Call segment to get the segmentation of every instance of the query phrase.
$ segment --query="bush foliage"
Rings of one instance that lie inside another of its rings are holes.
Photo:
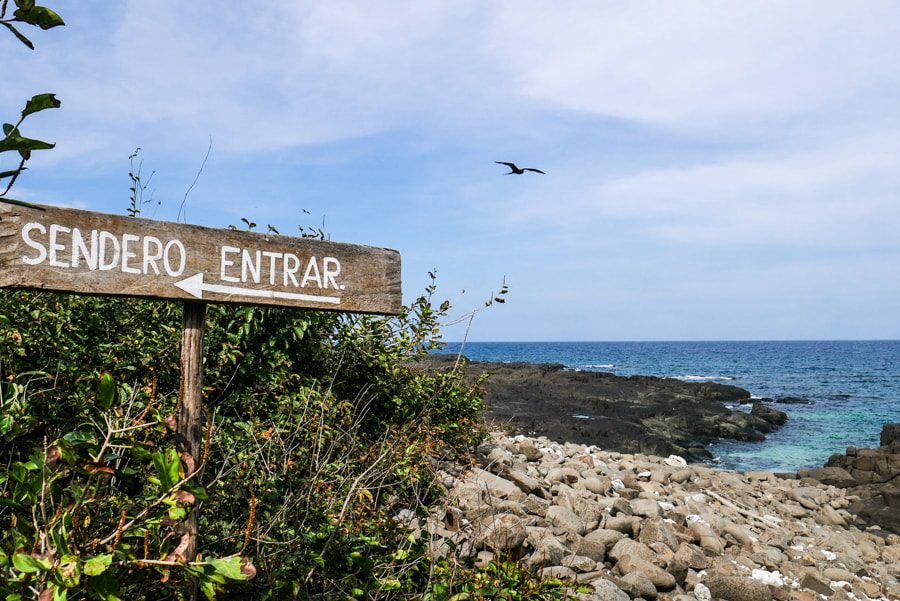
[[[0,596],[61,598],[75,588],[100,599],[181,598],[198,578],[207,597],[229,590],[245,598],[368,597],[384,591],[423,591],[433,570],[414,541],[397,529],[392,518],[401,508],[417,509],[433,497],[435,481],[428,459],[477,441],[480,398],[454,374],[427,374],[409,368],[410,363],[437,344],[437,320],[448,307],[433,308],[429,291],[393,318],[210,304],[207,316],[204,393],[208,415],[203,463],[195,468],[175,451],[173,425],[178,399],[181,309],[174,303],[0,291],[1,448]],[[178,526],[194,505],[200,508],[199,560],[186,566],[180,557]]]

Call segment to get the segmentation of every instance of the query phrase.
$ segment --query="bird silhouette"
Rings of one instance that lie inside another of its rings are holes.
[[[507,175],[514,174],[518,175],[522,175],[526,171],[537,172],[535,173],[545,174],[545,172],[535,168],[519,168],[516,164],[509,162],[494,161],[495,163],[505,165],[509,167],[511,171],[505,174]]]

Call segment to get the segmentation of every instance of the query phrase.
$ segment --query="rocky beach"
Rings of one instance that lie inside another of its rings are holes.
[[[825,467],[791,473],[720,471],[698,461],[709,457],[705,444],[718,437],[759,440],[784,422],[785,415],[770,402],[751,401],[749,392],[733,386],[641,376],[628,377],[568,370],[556,364],[466,363],[467,377],[474,383],[485,374],[486,419],[499,427],[476,452],[476,466],[442,465],[440,473],[447,495],[424,521],[406,513],[398,518],[419,536],[426,536],[434,556],[454,555],[484,565],[495,559],[516,560],[542,576],[561,579],[575,596],[585,600],[788,601],[900,599],[900,425],[885,425],[879,449],[847,449],[846,454],[834,455]],[[428,370],[452,366],[447,357],[429,361]],[[751,413],[731,407],[754,402]]]
[[[408,513],[398,517],[418,536],[427,536],[433,555],[469,558],[481,565],[498,558],[519,561],[542,576],[557,578],[571,586],[572,595],[587,601],[669,600],[786,601],[900,599],[900,537],[873,524],[862,526],[851,509],[864,500],[859,495],[826,481],[841,474],[832,468],[786,478],[769,472],[729,472],[691,463],[676,454],[664,457],[606,451],[595,446],[495,432],[478,450],[478,465],[470,469],[446,465],[442,473],[447,499],[423,521]]]

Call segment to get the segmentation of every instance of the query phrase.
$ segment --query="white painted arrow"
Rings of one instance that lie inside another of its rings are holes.
[[[274,298],[336,304],[340,304],[340,298],[327,296],[313,295],[267,290],[245,288],[225,285],[203,283],[204,273],[200,272],[195,275],[174,283],[176,287],[199,299],[203,298],[203,291],[223,294],[263,298]]]

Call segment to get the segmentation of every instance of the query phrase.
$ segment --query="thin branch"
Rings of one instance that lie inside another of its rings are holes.
[[[210,134],[208,149],[194,180],[185,193],[176,218],[176,222],[179,221],[183,213],[186,222],[186,211],[185,207],[187,198],[189,194],[198,182],[199,178],[203,171],[206,163],[210,155],[212,147],[212,138]]]

